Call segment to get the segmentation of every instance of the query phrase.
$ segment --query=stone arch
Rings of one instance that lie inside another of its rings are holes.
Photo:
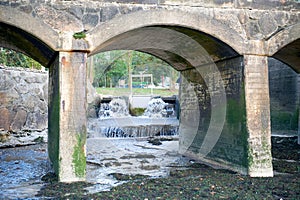
[[[52,29],[41,21],[38,20],[31,16],[16,10],[17,9],[1,9],[0,26],[0,46],[12,49],[23,53],[31,57],[43,65],[47,67],[49,63],[52,59],[55,53],[54,49],[55,49],[59,40],[58,34]]]
[[[296,24],[294,25],[289,27],[283,30],[277,34],[268,41],[269,45],[269,52],[271,56],[287,64],[291,67],[298,73],[300,73],[300,64],[299,60],[300,48],[300,24]]]
[[[162,59],[181,72],[184,79],[182,83],[184,94],[181,94],[180,148],[180,153],[188,155],[212,164],[220,165],[247,174],[247,152],[244,145],[247,141],[244,117],[245,107],[243,88],[244,77],[243,70],[243,59],[240,55],[244,47],[243,38],[233,30],[216,20],[211,19],[207,16],[192,16],[183,12],[163,11],[150,11],[143,13],[139,13],[112,20],[88,33],[92,49],[90,55],[111,50],[135,50],[149,53]],[[237,160],[234,156],[237,148],[241,152]],[[198,21],[203,18],[204,24]],[[234,42],[233,46],[227,45]]]
[[[218,20],[217,20],[210,16],[203,13],[194,14],[181,11],[177,10],[176,11],[160,10],[151,10],[149,11],[141,11],[121,16],[113,19],[97,27],[88,33],[90,39],[90,43],[93,45],[90,50],[92,54],[99,52],[103,47],[107,45],[106,42],[115,37],[124,33],[139,29],[139,28],[151,26],[174,26],[187,28],[202,32],[211,36],[227,44],[238,53],[243,52],[244,46],[244,38],[236,31],[232,29],[225,24]]]
[[[275,59],[274,63],[280,63],[280,67],[286,70],[287,66],[291,67],[290,73],[280,80],[285,81],[293,85],[287,89],[283,88],[284,91],[279,94],[288,93],[288,95],[282,95],[286,98],[284,99],[281,99],[275,95],[272,96],[272,90],[271,93],[271,116],[276,119],[276,114],[280,113],[281,117],[284,114],[289,113],[290,117],[286,117],[285,121],[291,120],[290,121],[291,126],[294,125],[294,127],[288,127],[294,130],[298,128],[298,144],[300,144],[299,113],[299,86],[300,60],[300,22],[283,30],[277,34],[269,40],[270,55]],[[272,125],[281,125],[279,120],[275,121],[277,122],[272,121]],[[272,101],[277,105],[279,104],[282,105],[279,109],[275,106],[272,106]],[[293,101],[291,101],[287,104],[285,101],[285,99],[293,99]],[[281,76],[283,76],[284,72],[281,72]],[[286,86],[287,84],[283,83],[282,85]],[[298,127],[297,124],[296,119],[298,119]],[[273,77],[269,77],[270,81]],[[291,71],[293,70],[296,72]],[[286,127],[283,128],[287,129]],[[269,68],[270,71],[270,65]]]

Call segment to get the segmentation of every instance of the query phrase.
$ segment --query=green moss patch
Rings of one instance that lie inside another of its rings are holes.
[[[86,157],[85,152],[86,136],[86,132],[83,133],[85,134],[78,134],[77,137],[77,144],[74,148],[73,157],[73,162],[75,169],[75,175],[78,177],[83,177],[85,176],[86,168]]]
[[[130,114],[133,116],[142,116],[144,113],[146,109],[144,108],[130,108]]]

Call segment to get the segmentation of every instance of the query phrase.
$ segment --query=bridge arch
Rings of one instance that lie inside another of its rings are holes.
[[[243,40],[241,36],[216,20],[208,20],[207,16],[203,17],[206,24],[199,23],[199,18],[194,19],[189,15],[174,13],[177,18],[172,15],[172,11],[152,11],[145,14],[141,13],[142,17],[133,14],[129,17],[115,19],[100,26],[88,34],[93,46],[90,55],[112,50],[136,50],[151,54],[158,57],[167,62],[181,73],[182,77],[180,100],[181,111],[180,132],[180,153],[188,155],[212,164],[220,165],[242,173],[247,173],[247,152],[244,145],[247,141],[244,117],[245,103],[243,93],[243,72],[243,59],[239,52],[243,50]],[[234,158],[233,153],[239,150],[241,151],[239,159]],[[149,20],[144,22],[143,18]],[[164,14],[158,16],[160,12]],[[212,23],[217,27],[212,27]]]
[[[298,73],[300,73],[300,64],[299,60],[300,48],[300,23],[298,23],[283,30],[274,36],[268,41],[269,45],[269,51],[271,56],[287,64],[294,70]]]
[[[218,20],[208,15],[204,14],[194,14],[176,10],[177,11],[163,10],[151,10],[147,11],[141,11],[125,15],[120,16],[109,21],[103,24],[98,26],[90,32],[88,34],[90,39],[90,43],[93,45],[90,50],[92,54],[99,52],[107,45],[107,41],[124,33],[139,29],[139,28],[153,26],[170,26],[181,27],[198,31],[211,36],[216,39],[224,42],[224,44],[227,44],[238,53],[243,52],[244,38],[237,32]]]
[[[288,96],[288,99],[294,99],[294,101],[291,101],[287,104],[285,101],[286,97],[287,95],[283,95],[285,99],[281,99],[275,92],[270,91],[271,109],[271,117],[275,118],[272,122],[272,128],[277,129],[274,131],[282,131],[279,129],[290,129],[293,131],[298,131],[298,144],[300,144],[299,113],[299,102],[298,98],[299,94],[299,87],[300,59],[300,22],[283,30],[277,34],[268,41],[269,43],[270,53],[271,57],[275,58],[274,60],[270,59],[269,62],[273,64],[269,66],[269,78],[271,82],[273,78],[275,81],[286,81],[288,82],[281,84],[285,86],[280,93],[281,95],[287,91]],[[286,121],[291,120],[291,126],[282,128],[283,124],[287,124],[278,119],[278,115],[282,114],[290,113],[290,118],[285,119]],[[276,78],[276,73],[272,72],[273,66],[275,70],[279,66],[282,71],[281,73],[283,74],[290,70],[289,74],[285,75],[281,75],[282,78],[278,80]],[[280,107],[276,106],[272,106],[273,104],[277,105],[281,105]],[[292,121],[293,116],[297,121]],[[278,87],[276,92],[278,93],[280,87]],[[287,84],[292,84],[288,88]],[[274,73],[274,78],[272,76]]]
[[[0,22],[0,46],[12,49],[21,52],[34,59],[46,67],[52,59],[55,53],[55,49],[57,45],[58,39],[58,34],[52,29],[41,21],[31,16],[21,12],[15,9],[7,8],[5,9],[1,9]]]

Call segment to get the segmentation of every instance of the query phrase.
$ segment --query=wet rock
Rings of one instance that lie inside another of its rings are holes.
[[[44,142],[44,138],[40,136],[36,138],[33,140],[33,142],[38,143],[43,143]]]
[[[4,131],[0,131],[0,142],[7,142],[5,141],[9,140],[10,132]]]
[[[162,143],[159,138],[152,138],[148,140],[148,142],[154,145],[161,145]]]
[[[154,159],[155,157],[154,155],[148,154],[135,154],[137,155],[133,155],[123,156],[119,158],[121,159]]]
[[[141,165],[139,168],[143,170],[147,170],[148,171],[152,170],[156,170],[160,169],[160,166],[156,165]]]
[[[108,175],[111,176],[120,181],[133,180],[135,180],[147,178],[150,176],[137,174],[135,175],[128,174],[116,173],[112,173]]]
[[[0,68],[0,128],[7,130],[11,129],[15,131],[19,131],[25,128],[30,128],[43,129],[47,128],[48,124],[47,114],[48,110],[48,91],[48,76],[47,72],[43,72],[35,70],[31,70],[18,68]]]
[[[55,173],[51,172],[49,172],[41,178],[42,181],[50,183],[55,182],[59,181],[58,180],[58,178]]]

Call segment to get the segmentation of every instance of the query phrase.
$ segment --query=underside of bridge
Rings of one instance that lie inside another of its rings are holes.
[[[300,39],[298,39],[287,45],[274,54],[273,57],[287,64],[288,65],[298,73],[300,73],[300,64],[299,60],[300,54]]]
[[[225,167],[252,176],[273,176],[272,169],[270,111],[268,72],[268,56],[250,55],[240,55],[229,45],[206,33],[180,26],[147,26],[128,31],[118,35],[99,45],[90,53],[86,50],[85,41],[73,39],[75,45],[74,51],[66,50],[59,50],[55,51],[36,37],[20,29],[4,23],[0,23],[0,45],[25,53],[49,68],[49,118],[48,142],[49,156],[60,181],[73,181],[85,179],[86,116],[82,115],[86,110],[86,57],[101,52],[113,50],[136,50],[154,55],[169,63],[172,67],[181,72],[182,78],[180,89],[180,153],[191,156],[208,163]],[[276,53],[274,57],[290,65],[299,73],[299,39]]]
[[[144,27],[126,32],[110,39],[99,47],[91,54],[112,50],[135,50],[145,52],[156,56],[169,63],[172,67],[181,72],[180,101],[180,153],[190,156],[210,164],[222,166],[245,174],[249,174],[253,176],[273,176],[272,168],[270,146],[270,126],[268,104],[269,106],[268,98],[263,101],[264,110],[261,116],[252,116],[256,122],[247,122],[245,87],[245,76],[252,72],[245,74],[245,59],[250,71],[255,68],[254,74],[261,73],[263,68],[252,66],[258,60],[262,59],[267,68],[267,63],[263,57],[250,57],[247,59],[240,55],[232,48],[228,45],[214,37],[202,32],[183,27],[175,26],[152,26],[150,27]],[[253,141],[249,145],[249,130],[246,123],[259,123],[263,130],[256,131]],[[261,94],[268,96],[268,81],[262,81],[262,89]],[[262,77],[268,76],[263,73]],[[253,92],[250,87],[248,91]],[[248,98],[252,97],[251,93]]]
[[[40,63],[44,66],[48,66],[54,56],[55,52],[55,51],[42,41],[38,38],[30,34],[23,30],[11,25],[1,22],[0,23],[0,46],[3,47],[15,50],[16,51],[20,52],[32,58]]]

